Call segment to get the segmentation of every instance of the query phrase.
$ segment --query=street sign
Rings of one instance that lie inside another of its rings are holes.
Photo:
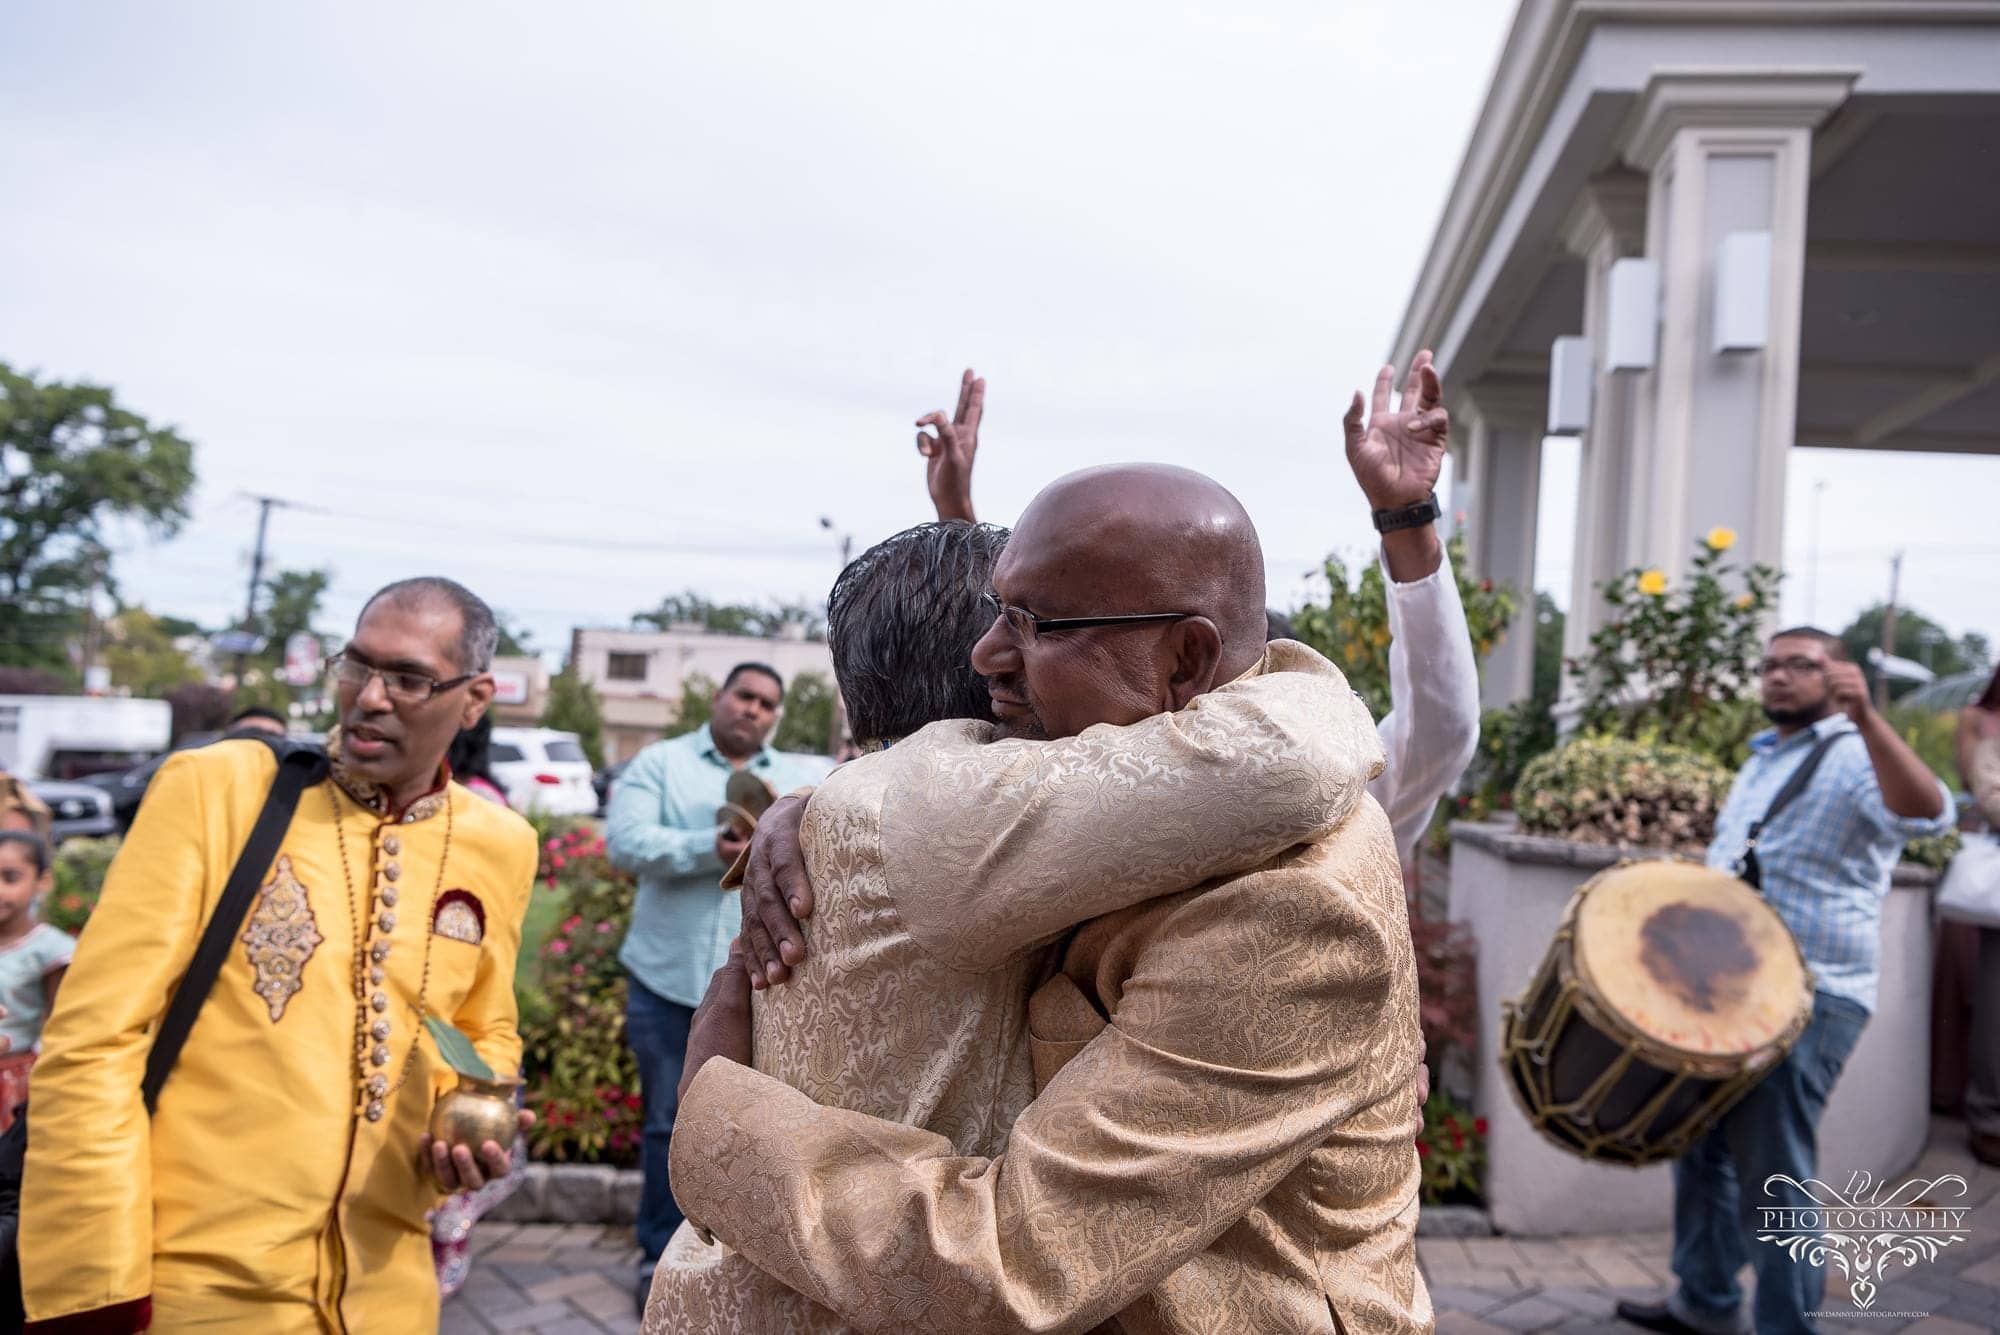
[[[319,678],[323,669],[322,647],[318,636],[302,631],[291,635],[286,642],[285,661],[281,676],[289,684],[295,686],[308,686]]]
[[[266,643],[265,638],[252,632],[241,630],[227,630],[212,636],[210,643],[218,653],[229,655],[240,654],[254,654],[262,651]]]

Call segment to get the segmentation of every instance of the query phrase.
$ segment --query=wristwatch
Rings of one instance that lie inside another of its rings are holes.
[[[1405,507],[1387,510],[1378,509],[1371,512],[1374,525],[1379,532],[1386,533],[1425,526],[1435,522],[1442,514],[1434,490],[1425,500]]]

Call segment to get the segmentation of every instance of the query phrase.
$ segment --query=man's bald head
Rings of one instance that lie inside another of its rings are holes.
[[[975,649],[974,664],[989,679],[998,716],[1022,734],[1068,735],[1095,722],[1125,723],[1184,705],[1188,699],[1241,674],[1259,661],[1266,638],[1262,553],[1254,526],[1236,498],[1212,479],[1184,468],[1137,463],[1099,467],[1071,474],[1049,485],[1029,504],[994,572],[995,590],[1002,601],[1042,619],[1175,613],[1178,619],[1022,635],[1002,618]]]

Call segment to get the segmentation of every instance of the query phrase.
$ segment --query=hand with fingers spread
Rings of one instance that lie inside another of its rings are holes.
[[[916,421],[918,428],[933,427],[935,435],[919,429],[916,439],[918,451],[926,458],[928,487],[939,521],[959,520],[975,522],[971,496],[971,478],[986,384],[969,368],[963,373],[956,411],[949,420],[940,410],[928,413]]]
[[[788,981],[792,967],[804,962],[807,952],[799,922],[812,914],[813,892],[804,863],[800,831],[807,804],[805,798],[790,796],[778,800],[759,820],[752,841],[741,888],[743,967],[754,989]]]
[[[1418,352],[1404,381],[1397,411],[1390,411],[1390,394],[1396,368],[1386,364],[1377,375],[1365,424],[1363,395],[1357,390],[1344,420],[1346,454],[1357,481],[1375,510],[1393,510],[1421,503],[1434,492],[1448,445],[1449,416],[1441,405],[1442,387],[1429,350]]]

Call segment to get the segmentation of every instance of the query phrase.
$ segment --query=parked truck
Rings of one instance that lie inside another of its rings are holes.
[[[171,732],[171,707],[162,700],[76,696],[0,695],[0,769],[27,779],[74,780],[95,773],[128,768],[168,749]]]

